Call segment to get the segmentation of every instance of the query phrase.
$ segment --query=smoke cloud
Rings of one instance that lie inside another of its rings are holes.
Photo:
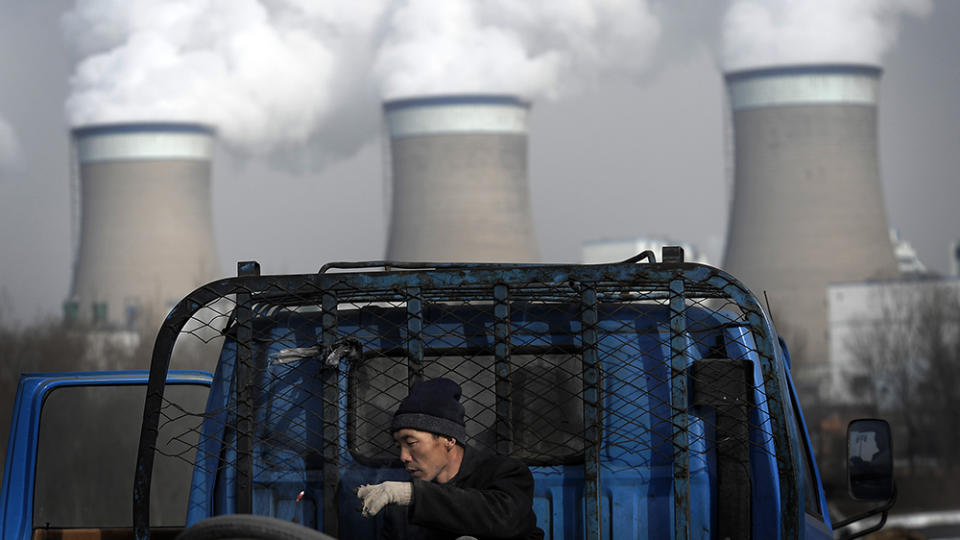
[[[725,15],[723,34],[723,62],[727,71],[774,65],[817,63],[862,63],[880,65],[884,55],[897,40],[901,14],[924,18],[932,11],[932,2],[928,0],[735,0]]]
[[[633,74],[646,69],[661,29],[645,0],[565,0],[541,4],[517,0],[360,0],[325,2],[306,0],[79,0],[61,21],[67,41],[77,56],[66,111],[71,125],[132,121],[179,120],[214,124],[224,140],[247,153],[268,154],[278,149],[294,147],[318,139],[349,152],[377,132],[378,99],[412,95],[464,92],[511,93],[531,98],[565,96],[609,74]]]
[[[378,49],[374,69],[383,97],[390,98],[415,95],[469,92],[493,92],[514,94],[529,98],[542,97],[554,98],[574,93],[598,77],[614,74],[635,74],[645,69],[660,35],[660,23],[643,0],[569,0],[541,3],[506,0],[475,1],[469,0],[409,0],[397,4],[389,14],[386,26],[388,31]]]

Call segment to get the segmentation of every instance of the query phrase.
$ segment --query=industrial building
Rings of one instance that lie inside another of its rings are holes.
[[[215,132],[205,125],[181,123],[125,123],[76,127],[72,132],[76,166],[74,180],[76,233],[74,263],[70,296],[64,305],[66,319],[108,329],[137,330],[142,323],[161,317],[181,298],[198,286],[219,276],[211,213],[211,167]]]
[[[529,104],[515,97],[496,95],[452,95],[391,100],[384,104],[385,125],[389,136],[389,181],[391,202],[386,259],[396,261],[536,262],[539,258],[532,218],[528,181],[528,130]]]
[[[811,395],[827,372],[828,354],[827,287],[833,283],[892,279],[899,274],[890,240],[881,185],[877,149],[877,108],[881,69],[865,65],[808,65],[754,69],[725,74],[732,115],[734,180],[724,267],[762,298],[767,295],[776,326],[792,346],[794,373],[803,394]]]
[[[925,369],[929,359],[923,346],[924,333],[918,331],[917,325],[928,323],[922,317],[931,315],[922,311],[933,309],[940,303],[944,306],[960,306],[960,280],[956,277],[928,277],[880,282],[846,283],[832,284],[828,289],[827,299],[831,340],[829,352],[830,363],[829,376],[824,380],[822,398],[832,405],[867,404],[877,406],[880,411],[897,409],[890,386],[904,385],[904,374]],[[950,324],[942,328],[944,339],[956,341],[957,326],[948,308],[943,314]],[[884,348],[889,358],[877,357],[877,347]],[[897,344],[894,348],[877,339],[880,332],[884,339]]]

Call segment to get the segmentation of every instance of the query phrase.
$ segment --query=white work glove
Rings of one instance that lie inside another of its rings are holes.
[[[412,504],[413,493],[412,484],[408,482],[387,481],[379,484],[371,485],[365,485],[358,488],[357,495],[363,502],[362,511],[363,517],[368,518],[374,516],[385,506],[390,503],[406,506]]]

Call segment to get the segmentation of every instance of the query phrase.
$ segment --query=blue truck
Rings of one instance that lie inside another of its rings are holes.
[[[537,265],[367,262],[329,264],[315,274],[263,276],[255,262],[240,263],[238,276],[199,287],[172,310],[158,332],[149,371],[23,375],[17,397],[0,498],[0,533],[4,539],[79,538],[93,530],[103,538],[221,538],[233,526],[261,538],[377,538],[380,521],[361,517],[355,491],[359,485],[406,479],[388,430],[391,415],[414,381],[443,376],[462,385],[468,444],[524,460],[535,477],[534,512],[547,538],[600,540],[674,538],[826,539],[854,519],[832,524],[810,442],[790,375],[789,352],[755,296],[733,277],[714,267],[684,262],[681,248],[665,248],[661,262],[649,251],[622,263],[595,265]],[[864,420],[850,426],[850,489],[856,497],[888,502],[869,514],[885,514],[894,496],[889,430],[882,421]],[[209,350],[217,355],[213,373],[173,368]],[[76,398],[56,398],[65,388],[78,391]],[[54,404],[69,414],[46,413]],[[76,448],[89,440],[94,450]]]

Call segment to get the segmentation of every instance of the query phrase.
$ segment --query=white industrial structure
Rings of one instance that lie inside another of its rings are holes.
[[[923,333],[917,331],[916,324],[925,324],[919,316],[924,309],[931,309],[936,302],[944,302],[948,305],[958,305],[960,297],[960,279],[950,277],[894,281],[832,284],[828,289],[827,306],[829,317],[829,369],[821,387],[819,398],[830,405],[845,404],[863,404],[876,405],[882,410],[896,407],[889,389],[891,378],[901,377],[913,370],[920,371],[925,368],[921,341]],[[951,326],[942,329],[949,339],[956,339],[957,323],[952,321]],[[877,357],[878,347],[890,354],[904,354],[891,360]]]
[[[390,185],[392,193],[386,258],[397,261],[535,262],[539,258],[532,220],[528,181],[527,146],[529,104],[512,96],[484,95],[454,95],[393,100],[384,104],[385,123],[390,142]]]
[[[910,243],[901,236],[899,230],[895,229],[890,229],[890,239],[898,265],[899,271],[902,277],[913,276],[923,276],[929,274],[927,267],[920,259],[916,251]]]
[[[128,123],[77,127],[72,133],[77,168],[75,181],[78,198],[77,233],[71,293],[65,305],[65,317],[101,327],[133,330],[145,320],[163,315],[177,301],[195,288],[219,276],[211,215],[211,163],[214,144],[214,130],[204,125],[179,123]]]
[[[899,275],[888,231],[877,154],[877,103],[881,70],[871,65],[813,65],[757,69],[727,73],[726,80],[732,112],[734,180],[724,267],[759,295],[767,294],[778,329],[788,339],[794,355],[794,372],[804,394],[815,389],[828,363],[827,287],[832,283],[890,279]]]

